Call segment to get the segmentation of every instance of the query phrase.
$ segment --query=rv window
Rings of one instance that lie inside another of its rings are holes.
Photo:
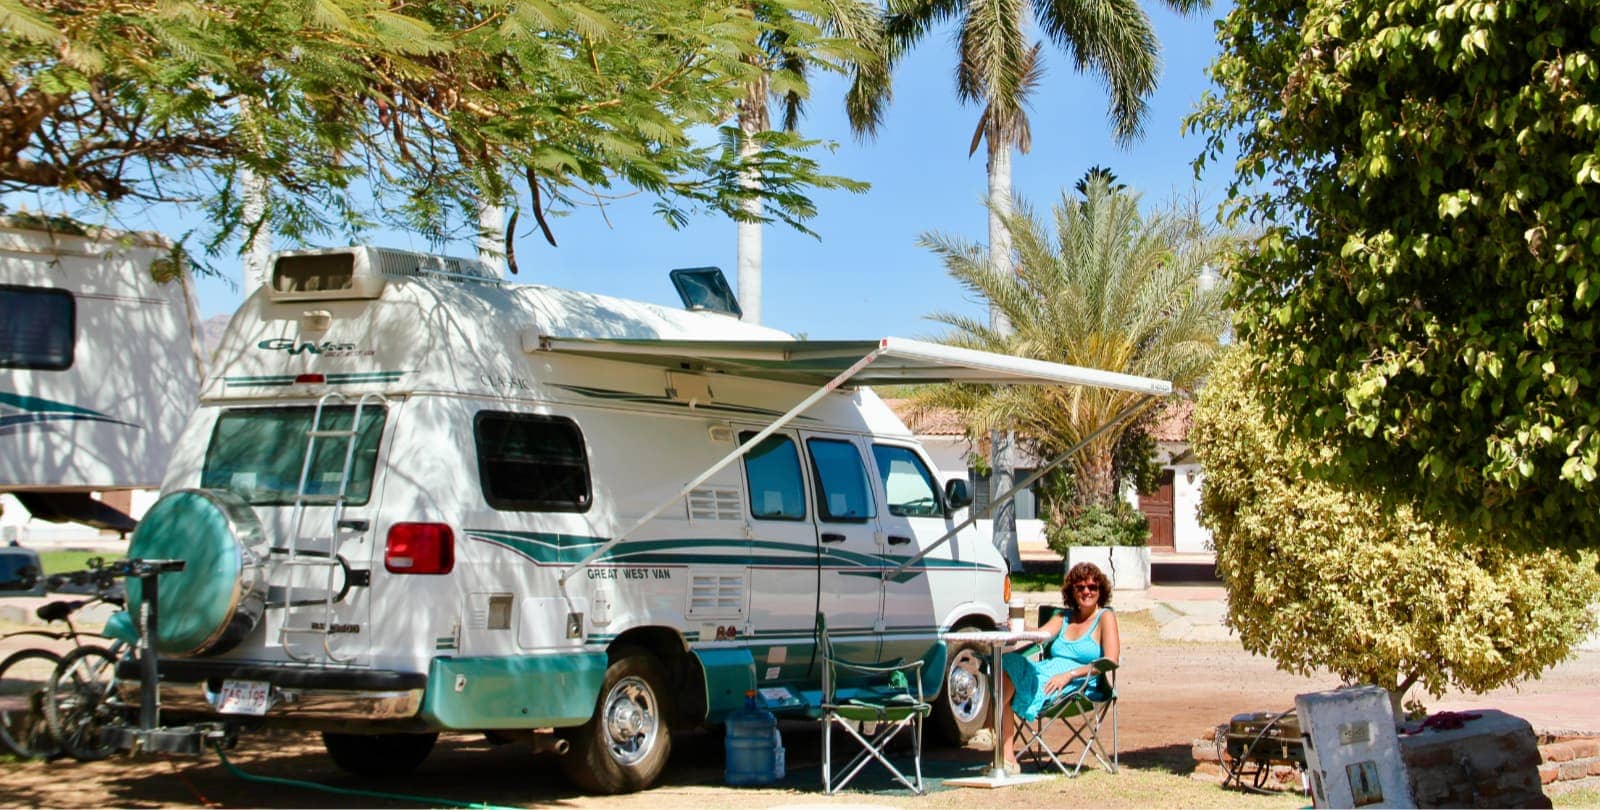
[[[934,477],[915,453],[907,447],[874,444],[873,454],[884,489],[887,509],[893,515],[907,517],[942,517],[943,511]]]
[[[13,368],[47,370],[64,370],[73,366],[75,341],[75,302],[71,293],[60,289],[0,285],[0,368]]]
[[[307,433],[313,426],[315,407],[299,407],[228,409],[219,416],[204,463],[201,487],[230,489],[253,505],[285,505],[293,503],[300,485],[307,444]],[[345,493],[347,505],[363,505],[369,500],[380,438],[387,413],[382,407],[364,406]],[[315,456],[306,478],[306,494],[318,496],[338,495],[348,445],[338,437],[317,439]],[[327,430],[349,430],[355,410],[354,406],[323,407],[320,428]]]
[[[474,429],[482,491],[488,504],[498,510],[525,511],[584,512],[590,507],[590,482],[583,438],[577,424],[566,418],[508,413],[482,412],[476,417]]]
[[[806,516],[801,467],[794,442],[786,437],[773,434],[745,454],[744,461],[749,490],[750,510],[753,517],[761,519],[788,520],[803,520]],[[740,436],[741,443],[753,437],[754,432],[745,432]]]
[[[866,475],[860,454],[851,442],[839,440],[810,439],[808,445],[817,480],[819,513],[824,520],[848,522],[864,522],[876,515]]]

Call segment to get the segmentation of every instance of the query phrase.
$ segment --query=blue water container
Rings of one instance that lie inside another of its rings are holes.
[[[757,705],[754,692],[747,692],[745,707],[731,714],[726,720],[725,754],[725,782],[729,785],[768,785],[785,777],[785,754],[775,716]]]

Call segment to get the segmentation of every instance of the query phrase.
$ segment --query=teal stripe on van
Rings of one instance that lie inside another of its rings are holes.
[[[634,540],[615,546],[597,559],[594,564],[619,565],[661,565],[718,564],[786,568],[813,568],[819,564],[817,545],[734,538],[679,538],[655,540]],[[606,542],[605,538],[557,533],[518,532],[467,529],[466,538],[504,547],[542,565],[575,565]],[[823,547],[820,564],[825,569],[866,576],[880,576],[883,568],[900,566],[910,555],[861,553]],[[1000,571],[999,567],[960,560],[924,558],[895,579],[902,580],[930,570],[981,570]]]

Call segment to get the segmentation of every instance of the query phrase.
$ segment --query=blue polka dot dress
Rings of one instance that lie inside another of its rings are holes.
[[[1064,619],[1057,634],[1049,643],[1049,655],[1038,662],[1018,652],[1003,654],[1002,666],[1015,688],[1011,702],[1012,709],[1021,718],[1032,722],[1050,698],[1044,691],[1045,684],[1055,676],[1089,664],[1103,656],[1103,649],[1094,636],[1101,617],[1107,609],[1099,609],[1083,636],[1072,641],[1063,637],[1069,623]],[[1064,689],[1068,692],[1078,689],[1090,677],[1097,681],[1087,690],[1088,696],[1097,701],[1107,699],[1110,691],[1103,677],[1098,674],[1074,678]]]

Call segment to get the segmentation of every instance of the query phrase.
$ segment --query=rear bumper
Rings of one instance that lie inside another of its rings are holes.
[[[416,717],[421,707],[428,679],[426,673],[292,666],[207,660],[161,660],[161,710],[187,716],[220,716],[212,706],[224,679],[260,681],[270,684],[270,703],[264,720],[375,722],[405,721]],[[119,672],[127,697],[137,702],[138,672],[125,661]],[[237,719],[254,720],[253,715]]]

